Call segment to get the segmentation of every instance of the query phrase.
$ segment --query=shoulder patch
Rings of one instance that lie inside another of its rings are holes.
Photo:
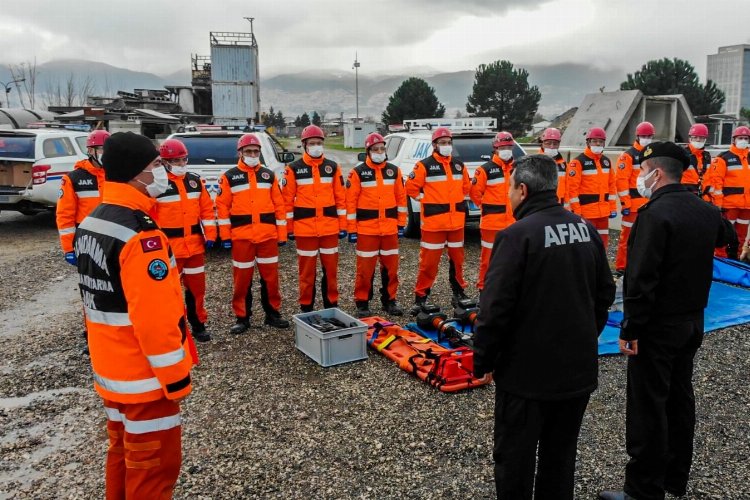
[[[157,281],[162,281],[168,276],[169,270],[168,266],[164,260],[158,259],[154,259],[148,264],[147,271],[149,276],[153,279]]]
[[[415,172],[413,171],[408,175],[409,179],[414,179],[416,176]]]
[[[62,198],[64,194],[63,190],[61,188],[59,191],[59,198]]]
[[[576,171],[573,169],[571,169],[568,174],[570,177],[574,177],[576,175]]]
[[[626,165],[624,164],[626,163],[623,162],[619,163],[618,168],[622,170],[624,169]]]
[[[350,188],[351,186],[351,182],[352,181],[348,180],[346,182],[346,188]]]
[[[158,236],[152,236],[152,237],[141,239],[140,242],[143,252],[146,253],[163,249],[161,238]]]
[[[476,177],[472,178],[472,181],[471,181],[473,185],[477,184],[478,179],[476,178],[478,177]]]
[[[286,177],[281,180],[281,186],[286,186],[287,182],[287,181]]]

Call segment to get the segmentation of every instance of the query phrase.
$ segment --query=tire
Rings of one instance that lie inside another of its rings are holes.
[[[411,200],[407,197],[407,209],[408,213],[407,218],[407,224],[404,231],[404,235],[408,238],[419,239],[421,235],[420,222],[420,214],[413,212]]]

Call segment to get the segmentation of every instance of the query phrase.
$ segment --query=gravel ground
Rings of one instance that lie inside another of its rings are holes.
[[[323,369],[294,348],[293,330],[280,331],[261,326],[263,315],[256,303],[252,330],[243,336],[230,336],[227,332],[233,321],[230,305],[231,271],[229,255],[219,250],[209,255],[207,264],[211,344],[200,344],[201,365],[194,370],[194,389],[184,408],[184,462],[175,498],[491,498],[494,494],[491,454],[493,390],[489,387],[446,396],[411,377],[381,356],[371,353],[367,361]],[[92,386],[88,358],[82,357],[81,318],[74,269],[62,261],[51,216],[29,217],[1,214],[0,225],[0,335],[5,353],[0,362],[0,498],[101,498],[106,442],[105,417]],[[707,337],[698,357],[695,379],[698,416],[694,469],[687,498],[750,498],[750,390],[747,385],[750,360],[748,325],[719,331]],[[625,361],[620,357],[601,358],[600,388],[593,396],[582,427],[575,497],[594,498],[598,489],[621,486],[626,455],[624,449]],[[296,314],[295,247],[282,248],[283,315]],[[403,241],[400,302],[409,306],[417,268],[418,241]],[[342,242],[340,260],[341,307],[353,311],[354,252],[351,245]],[[467,279],[474,284],[479,248],[477,229],[467,230]],[[443,269],[434,288],[435,303],[449,306],[449,286]]]

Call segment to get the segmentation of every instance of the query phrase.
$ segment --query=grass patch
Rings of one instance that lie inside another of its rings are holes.
[[[344,139],[342,135],[325,138],[324,148],[334,150],[344,151],[354,153],[365,152],[365,148],[348,148],[344,147]],[[284,145],[284,147],[291,151],[302,151],[300,139],[298,138],[279,138],[280,142]]]

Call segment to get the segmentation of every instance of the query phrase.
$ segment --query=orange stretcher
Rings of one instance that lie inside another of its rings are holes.
[[[455,392],[484,385],[489,381],[481,381],[473,376],[473,351],[465,347],[450,349],[442,346],[429,339],[380,317],[374,316],[360,320],[368,324],[367,339],[368,346],[382,354],[394,362],[403,370],[412,374],[443,392]]]

